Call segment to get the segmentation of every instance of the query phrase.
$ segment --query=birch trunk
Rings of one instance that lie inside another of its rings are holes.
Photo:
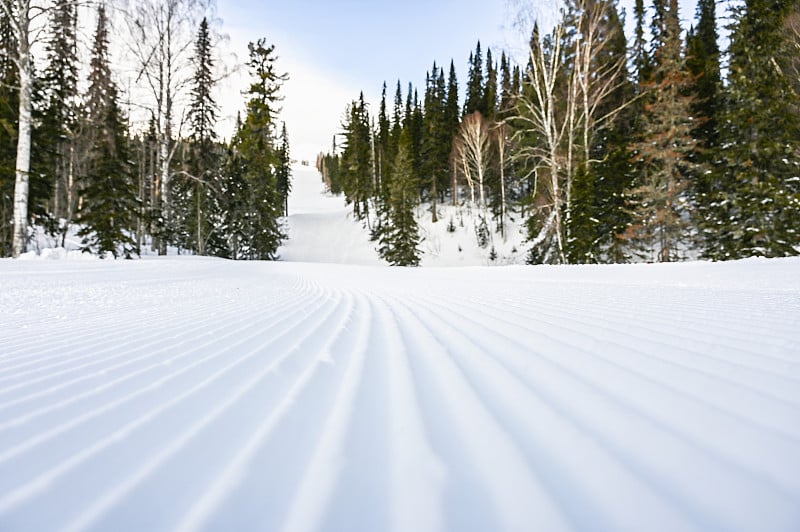
[[[19,75],[20,90],[19,95],[19,114],[18,137],[16,156],[13,219],[14,227],[12,245],[12,256],[17,257],[26,251],[28,238],[28,209],[32,122],[32,90],[33,80],[29,38],[30,16],[30,1],[20,1],[18,5],[17,20],[12,22],[18,42],[18,55],[16,59]]]

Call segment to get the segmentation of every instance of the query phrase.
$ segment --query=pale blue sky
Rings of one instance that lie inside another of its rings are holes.
[[[402,80],[404,92],[409,80],[422,91],[426,72],[434,61],[447,68],[453,58],[462,89],[466,80],[467,60],[477,41],[481,41],[484,53],[489,46],[498,59],[502,49],[525,61],[523,46],[531,29],[516,29],[513,22],[516,5],[523,3],[534,6],[540,20],[555,13],[556,0],[353,0],[217,0],[217,17],[222,20],[221,30],[229,36],[228,48],[243,64],[247,55],[247,43],[262,37],[275,44],[280,66],[290,77],[283,90],[285,98],[282,119],[286,121],[295,157],[312,160],[319,151],[329,149],[332,135],[338,132],[345,106],[362,91],[377,110],[382,81],[386,80],[392,96],[397,79]],[[246,71],[229,79],[220,98],[227,120],[222,127],[222,134],[229,137],[234,115],[244,105],[240,92],[247,84]],[[680,0],[685,29],[694,16],[695,0]],[[621,0],[621,6],[631,6],[634,0]]]
[[[506,14],[506,0],[407,0],[387,1],[349,0],[265,1],[218,0],[217,16],[222,20],[222,31],[230,36],[229,46],[242,62],[246,57],[246,42],[262,37],[275,44],[280,67],[289,73],[290,80],[285,87],[284,117],[297,158],[313,158],[317,152],[328,148],[331,137],[339,128],[341,116],[348,102],[356,98],[361,90],[377,105],[382,82],[387,80],[391,94],[398,77],[406,85],[410,81],[420,88],[434,60],[446,67],[454,59],[460,83],[465,83],[467,58],[479,39],[484,47],[503,48],[514,34]],[[231,117],[240,106],[237,92],[247,81],[242,75],[224,97],[225,110]]]

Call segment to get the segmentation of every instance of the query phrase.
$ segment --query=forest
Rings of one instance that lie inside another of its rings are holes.
[[[415,212],[423,207],[434,223],[454,224],[439,215],[443,205],[470,210],[478,243],[487,247],[494,234],[505,239],[509,219],[524,220],[528,264],[662,262],[696,259],[718,260],[796,255],[800,250],[800,9],[794,1],[750,0],[725,6],[728,37],[722,40],[715,0],[699,0],[692,25],[682,28],[676,0],[635,0],[632,35],[625,35],[624,16],[615,0],[567,0],[554,27],[531,29],[528,58],[518,64],[505,52],[477,46],[469,55],[465,86],[459,83],[454,61],[432,64],[424,87],[385,83],[378,110],[358,96],[344,111],[342,131],[335,133],[330,152],[320,154],[316,164],[330,192],[343,194],[357,219],[368,227],[382,257],[392,265],[419,265],[421,237]],[[291,161],[287,126],[279,121],[280,89],[287,76],[277,65],[275,48],[264,38],[250,44],[246,66],[251,78],[231,140],[221,139],[215,129],[220,109],[212,94],[226,66],[215,51],[221,35],[209,17],[213,0],[136,0],[122,9],[110,3],[86,4],[72,0],[0,0],[0,256],[20,256],[34,244],[37,232],[62,240],[76,230],[84,250],[101,256],[135,257],[145,249],[164,255],[168,250],[236,259],[274,259],[285,236],[282,224],[291,187]],[[134,65],[135,87],[121,87],[113,66],[110,31]],[[92,28],[88,53],[78,54],[80,28]]]
[[[418,265],[420,234],[412,212],[422,205],[435,223],[441,204],[452,204],[478,214],[474,233],[480,245],[487,245],[489,232],[503,236],[510,215],[525,219],[528,264],[663,262],[696,259],[719,260],[797,255],[800,250],[800,137],[798,133],[800,78],[800,11],[796,2],[752,0],[728,6],[729,38],[723,51],[715,0],[699,0],[693,25],[682,29],[676,0],[635,1],[633,36],[627,37],[618,4],[610,0],[568,0],[561,11],[559,22],[546,32],[534,25],[527,64],[515,65],[502,51],[499,59],[479,43],[470,55],[464,102],[459,103],[459,87],[452,61],[448,73],[434,62],[423,90],[397,83],[392,103],[385,84],[377,113],[360,97],[348,106],[342,134],[335,138],[331,152],[320,154],[316,163],[331,191],[344,193],[356,216],[370,227],[382,257],[394,265]]]
[[[207,15],[214,10],[211,0],[143,0],[120,6],[64,0],[34,3],[29,0],[0,0],[0,256],[19,256],[29,248],[38,230],[62,241],[76,228],[83,250],[104,257],[134,257],[147,247],[154,253],[166,255],[168,247],[185,252],[239,259],[273,259],[283,236],[279,219],[284,215],[290,186],[290,154],[286,125],[277,122],[281,84],[288,78],[277,67],[274,46],[263,39],[250,43],[246,68],[252,78],[231,140],[220,140],[216,128],[220,109],[213,92],[226,65],[220,65],[215,49],[220,37]],[[120,87],[111,56],[110,35],[113,30],[115,45],[124,47],[122,53],[133,60],[137,87]],[[88,62],[79,60],[79,31],[93,26]],[[145,114],[144,126],[132,122],[129,109]]]

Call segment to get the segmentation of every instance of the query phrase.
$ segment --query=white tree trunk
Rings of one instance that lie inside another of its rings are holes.
[[[13,222],[14,226],[12,246],[12,256],[17,257],[26,251],[28,236],[28,217],[29,177],[31,150],[32,112],[32,87],[33,81],[29,37],[30,15],[30,8],[29,1],[19,3],[18,8],[17,19],[13,25],[18,42],[18,55],[16,59],[20,85],[18,139],[16,157],[15,180],[13,211]]]

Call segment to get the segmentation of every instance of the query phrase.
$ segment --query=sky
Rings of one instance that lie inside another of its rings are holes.
[[[430,70],[434,60],[447,69],[453,58],[461,86],[465,83],[468,56],[480,39],[484,51],[489,46],[498,50],[506,48],[514,33],[509,24],[507,0],[350,0],[264,1],[217,0],[217,16],[221,22],[221,31],[229,36],[226,46],[242,64],[247,58],[247,43],[262,37],[276,46],[278,68],[290,75],[282,91],[284,99],[281,119],[286,121],[294,158],[313,161],[318,152],[330,150],[333,134],[339,131],[346,105],[364,91],[366,99],[377,107],[383,82],[387,82],[390,99],[398,79],[402,81],[404,94],[409,81],[423,91],[426,72]],[[222,135],[229,137],[236,111],[242,108],[244,100],[240,93],[247,85],[247,74],[243,69],[226,81],[221,100],[224,118]]]
[[[217,0],[217,17],[220,31],[228,36],[224,46],[229,61],[243,64],[247,59],[247,43],[262,38],[276,46],[278,68],[290,75],[282,90],[284,98],[280,120],[286,121],[293,158],[313,162],[318,153],[330,150],[333,135],[341,130],[341,122],[347,104],[357,98],[362,90],[377,113],[382,85],[386,80],[390,100],[398,78],[402,83],[404,95],[409,81],[423,92],[425,76],[435,61],[446,70],[453,59],[462,90],[466,81],[468,56],[480,39],[484,55],[489,46],[497,59],[502,49],[520,62],[526,60],[524,46],[530,31],[529,24],[515,24],[520,4],[529,3],[540,20],[554,16],[556,0],[382,0]],[[244,105],[243,91],[249,82],[246,69],[242,68],[223,82],[219,99],[222,109],[220,135],[230,138],[236,114]],[[681,1],[681,11],[685,29],[694,14],[695,0]],[[621,5],[633,4],[632,0],[622,0]]]

